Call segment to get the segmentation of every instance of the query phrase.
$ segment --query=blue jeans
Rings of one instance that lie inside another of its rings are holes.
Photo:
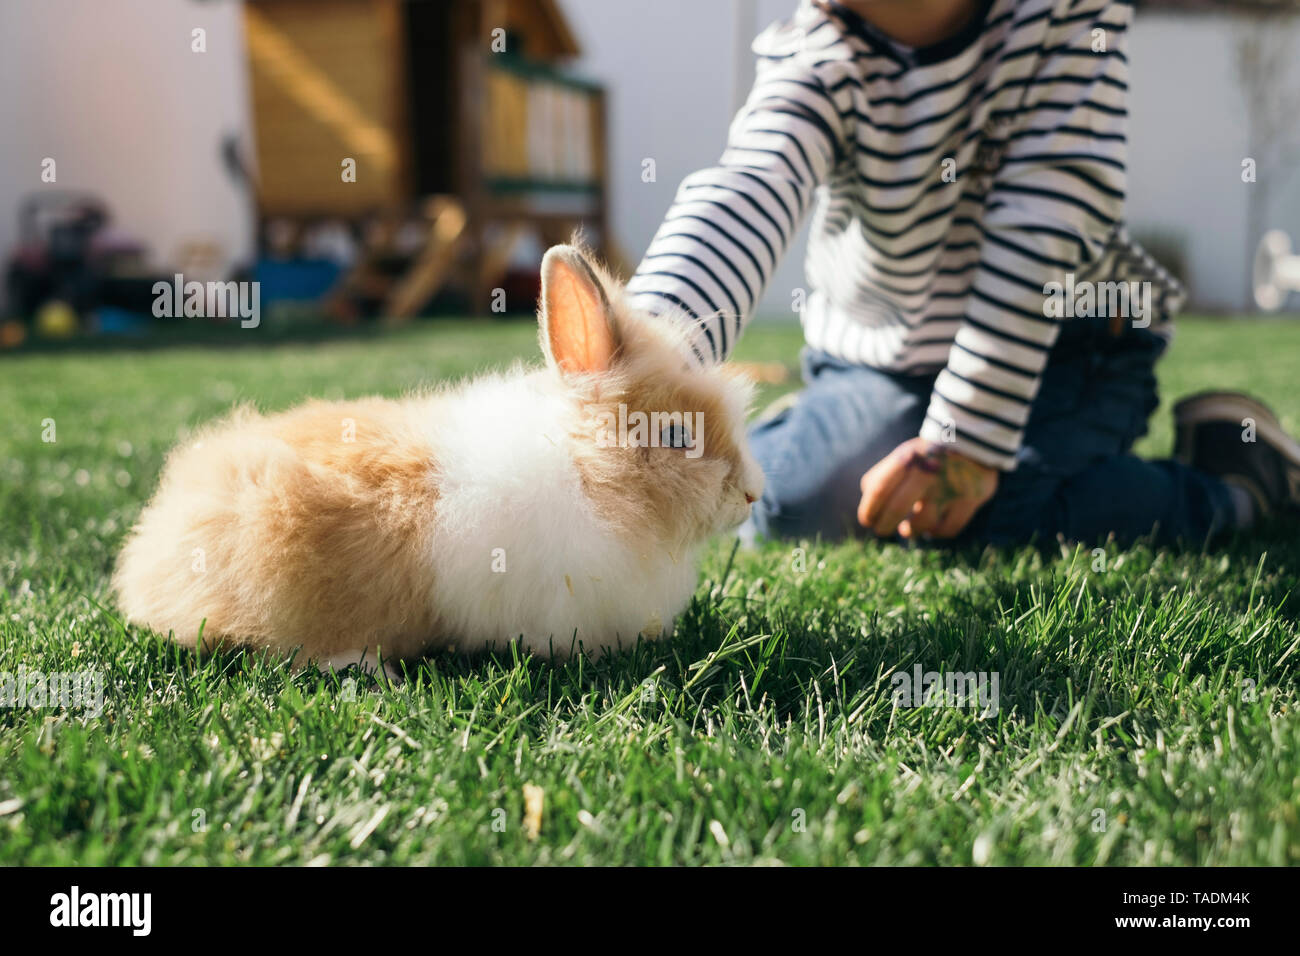
[[[1075,320],[1062,329],[1033,404],[1015,470],[1002,474],[996,494],[974,517],[959,540],[1007,544],[1063,537],[1089,543],[1113,535],[1122,540],[1153,533],[1158,540],[1200,545],[1235,522],[1228,488],[1219,479],[1171,460],[1147,461],[1130,454],[1133,443],[1147,431],[1147,420],[1158,404],[1154,366],[1167,341],[1149,330],[1128,328],[1119,338],[1108,333],[1102,324]],[[822,537],[828,540],[867,533],[855,523],[862,475],[898,445],[919,434],[936,376],[892,373],[841,361],[806,347],[802,357],[805,388],[794,405],[751,428],[751,447],[767,478],[764,494],[753,510],[747,533],[770,537]]]

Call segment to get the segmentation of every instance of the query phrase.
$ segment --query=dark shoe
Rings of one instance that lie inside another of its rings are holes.
[[[1300,508],[1300,444],[1285,432],[1272,411],[1258,401],[1240,393],[1224,392],[1204,392],[1179,401],[1174,408],[1176,438],[1174,456],[1178,461],[1219,477],[1226,483],[1242,488],[1250,494],[1260,518],[1290,508]]]

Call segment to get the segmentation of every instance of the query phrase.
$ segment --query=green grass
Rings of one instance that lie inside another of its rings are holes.
[[[532,352],[534,328],[450,323],[370,340],[252,348],[24,355],[0,363],[0,672],[102,669],[107,687],[101,716],[51,709],[0,709],[0,864],[352,863],[805,863],[1300,864],[1297,579],[1300,551],[1294,522],[1234,542],[1218,553],[1110,547],[1100,572],[1090,551],[1069,546],[952,555],[888,545],[773,544],[728,563],[725,543],[712,547],[697,592],[674,640],[601,660],[558,665],[511,655],[430,658],[401,686],[350,683],[241,652],[199,659],[120,624],[105,588],[114,555],[178,434],[246,398],[277,409],[309,395],[388,393]],[[1290,430],[1300,429],[1300,324],[1185,321],[1162,373],[1166,400],[1205,386],[1244,387],[1275,404]],[[1001,708],[995,717],[960,708],[894,708],[889,674],[917,663],[927,669],[998,672]],[[757,325],[744,340],[741,357],[794,362],[798,330]],[[530,841],[522,825],[525,783],[545,791],[540,837]],[[1171,436],[1162,410],[1142,450],[1167,452]],[[42,420],[54,418],[58,441],[42,443]]]

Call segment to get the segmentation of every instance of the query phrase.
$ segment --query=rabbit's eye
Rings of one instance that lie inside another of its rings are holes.
[[[689,432],[682,426],[674,423],[667,426],[661,431],[660,440],[661,447],[674,448],[689,448],[690,438]]]

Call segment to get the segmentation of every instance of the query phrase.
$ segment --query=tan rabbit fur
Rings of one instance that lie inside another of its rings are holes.
[[[401,400],[314,401],[274,416],[243,407],[172,451],[158,487],[122,552],[113,584],[126,617],[195,647],[201,626],[205,645],[244,644],[338,665],[364,660],[412,658],[440,646],[474,650],[520,638],[533,651],[567,653],[575,639],[593,651],[667,633],[695,588],[695,554],[709,536],[742,521],[763,483],[743,439],[748,387],[726,371],[694,364],[672,319],[642,317],[625,307],[619,287],[572,247],[555,247],[544,259],[540,336],[547,367],[514,370]],[[701,455],[689,458],[682,447],[610,446],[600,431],[620,407],[702,415]]]
[[[432,520],[436,503],[435,460],[428,440],[413,419],[417,405],[372,398],[353,402],[313,402],[269,419],[245,408],[204,431],[169,457],[159,490],[122,554],[115,584],[129,618],[174,632],[175,640],[194,646],[202,619],[209,644],[224,637],[287,652],[302,644],[318,657],[381,644],[394,658],[421,647],[435,622],[430,606],[411,597],[431,592]],[[342,429],[354,421],[356,441],[342,441]]]

